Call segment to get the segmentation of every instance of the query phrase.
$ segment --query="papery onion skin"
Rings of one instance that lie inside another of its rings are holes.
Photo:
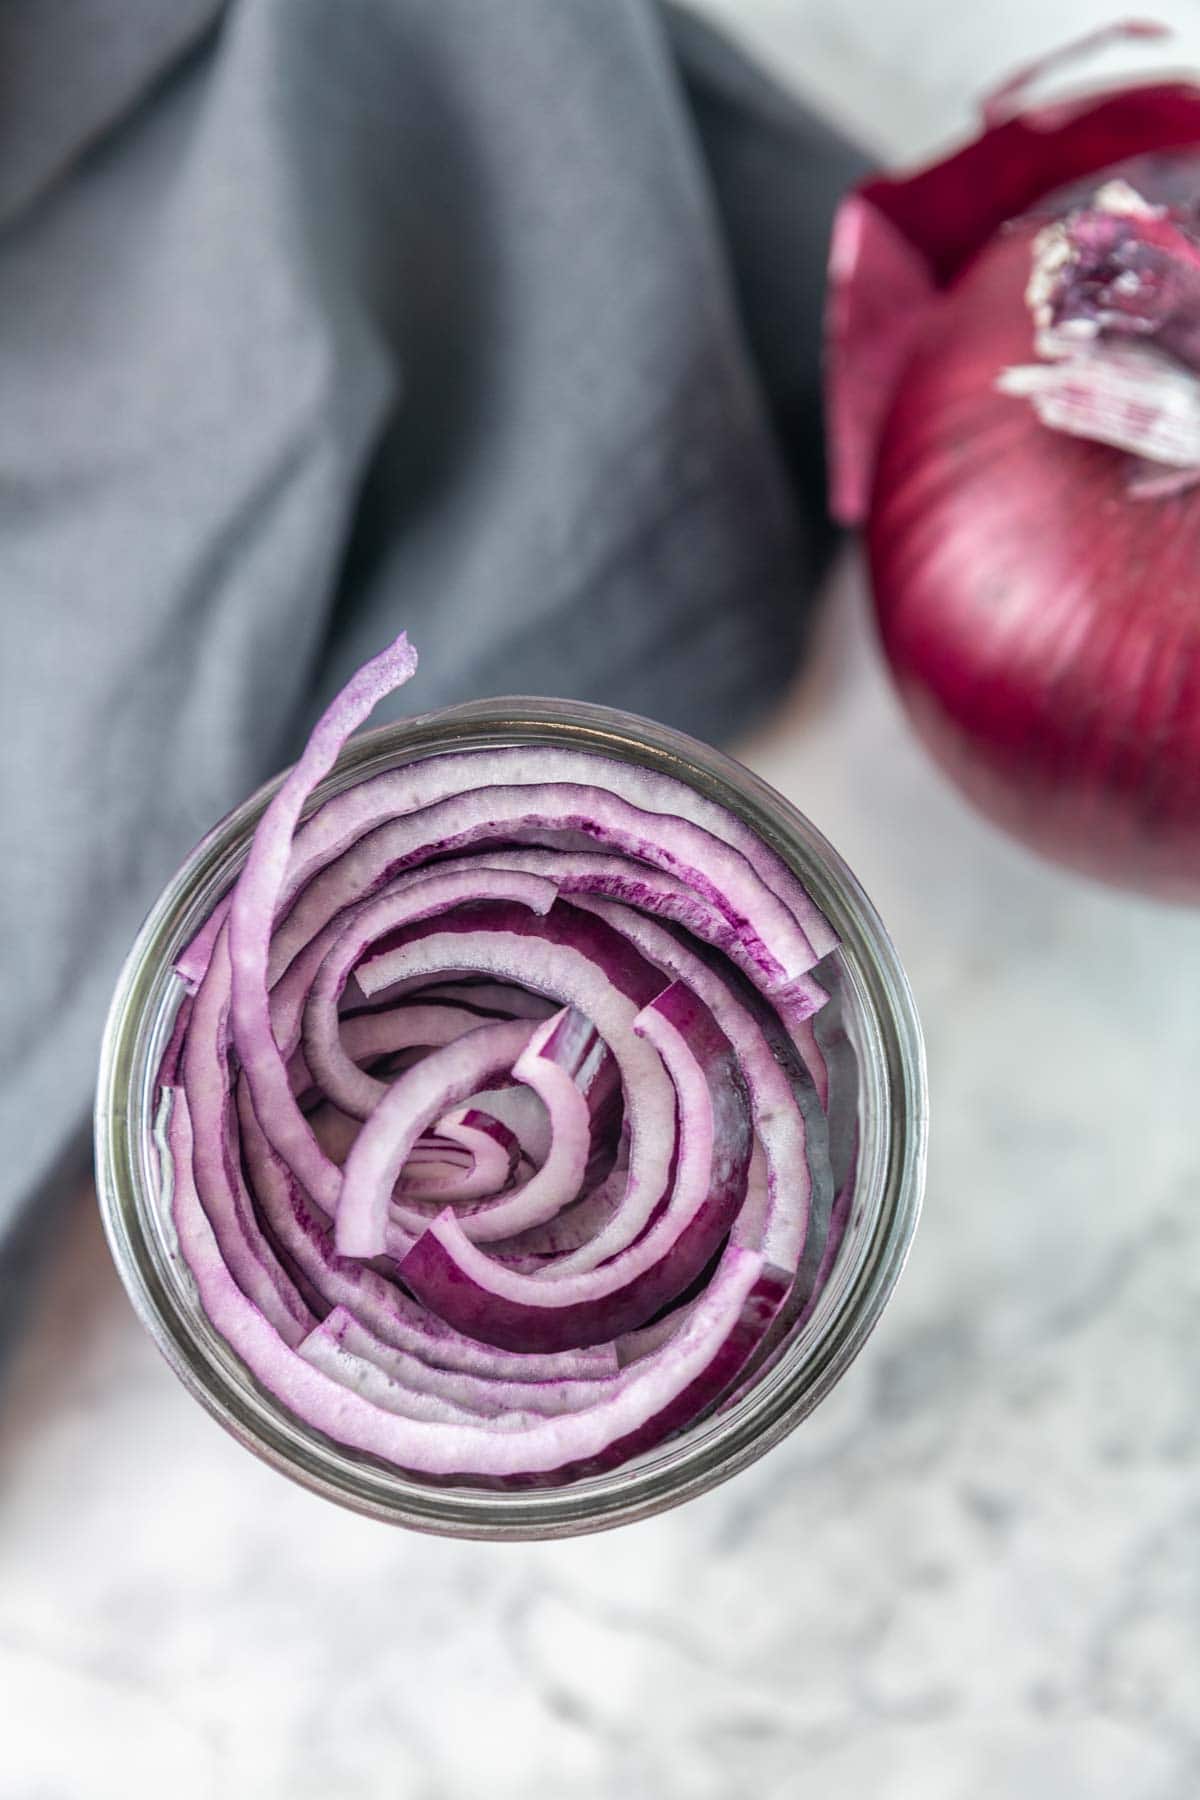
[[[1130,500],[1127,457],[1114,449],[1046,430],[1030,407],[996,391],[996,376],[1033,355],[1031,322],[1023,300],[1034,226],[1016,226],[989,245],[934,313],[904,375],[883,433],[867,535],[879,629],[902,697],[924,740],[977,806],[1036,850],[1090,874],[1176,900],[1200,900],[1200,489],[1166,498]]]
[[[978,253],[1011,222],[1069,186],[1132,158],[1200,147],[1200,88],[1191,83],[1161,82],[1122,87],[1112,92],[1025,109],[992,125],[948,157],[908,174],[877,177],[861,185],[839,208],[831,245],[826,327],[826,395],[832,511],[843,524],[859,523],[867,513],[880,434],[915,339],[937,300]]]
[[[986,814],[1036,851],[1090,875],[1176,902],[1200,900],[1200,489],[1137,495],[1129,454],[1047,428],[1028,401],[996,390],[1005,373],[1037,358],[1027,295],[1036,231],[1120,176],[1151,202],[1200,202],[1200,86],[1158,81],[1035,107],[999,119],[954,154],[922,170],[868,182],[846,202],[834,233],[827,338],[832,507],[845,522],[864,522],[881,642],[910,717],[941,765]]]

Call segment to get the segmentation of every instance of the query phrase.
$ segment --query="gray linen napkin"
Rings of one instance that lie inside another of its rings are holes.
[[[10,0],[0,13],[0,317],[0,992],[0,1243],[53,1184],[86,1116],[104,1007],[139,919],[168,874],[208,825],[291,753],[322,696],[403,625],[421,650],[422,671],[395,711],[504,691],[554,691],[651,712],[707,736],[726,737],[784,681],[798,649],[822,521],[816,383],[820,281],[831,210],[859,160],[695,20],[634,0],[174,0]]]

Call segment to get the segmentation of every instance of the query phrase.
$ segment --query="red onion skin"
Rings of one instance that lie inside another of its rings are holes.
[[[877,177],[858,190],[921,253],[936,284],[947,285],[1008,221],[1021,216],[1056,191],[1133,157],[1194,148],[1200,143],[1200,88],[1190,82],[1154,82],[1028,107],[989,127],[954,154],[909,175]]]
[[[947,157],[914,171],[874,177],[847,196],[835,222],[830,258],[825,351],[831,511],[844,524],[860,523],[867,510],[878,441],[916,336],[944,293],[969,263],[1012,220],[1037,208],[1054,212],[1053,196],[1131,159],[1163,158],[1200,147],[1200,88],[1189,82],[1156,82],[1032,106],[998,119]],[[1016,90],[1002,89],[1013,102],[1037,70],[1026,70]]]
[[[1046,429],[1027,403],[995,391],[1000,371],[1033,358],[1032,326],[1024,299],[1034,225],[1021,222],[996,236],[930,310],[895,393],[880,441],[868,525],[870,565],[883,644],[907,709],[930,750],[976,804],[1029,846],[1083,871],[1169,899],[1200,901],[1200,488],[1161,499],[1129,499],[1127,455]]]

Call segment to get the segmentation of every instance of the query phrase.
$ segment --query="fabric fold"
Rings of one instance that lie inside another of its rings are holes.
[[[319,702],[403,624],[422,653],[414,709],[502,691],[551,692],[628,707],[722,740],[779,690],[798,654],[822,533],[816,352],[825,241],[834,205],[860,160],[699,22],[638,0],[341,0],[182,0],[171,9],[113,0],[15,1],[0,21],[0,49],[18,86],[0,124],[0,709],[6,741],[0,780],[0,962],[7,1029],[0,1051],[0,1242],[55,1166],[86,1114],[106,999],[142,913],[200,833],[294,751]]]

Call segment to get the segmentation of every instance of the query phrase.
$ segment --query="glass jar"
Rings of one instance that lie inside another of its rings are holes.
[[[454,707],[362,733],[350,741],[311,805],[386,769],[443,751],[535,744],[594,751],[665,770],[744,818],[791,865],[842,940],[818,974],[836,990],[844,1052],[831,1060],[830,1108],[842,1114],[848,1213],[838,1258],[814,1308],[779,1359],[736,1404],[622,1468],[557,1487],[509,1491],[428,1483],[325,1438],[260,1387],[204,1316],[177,1246],[153,1128],[155,1076],[184,990],[171,965],[236,877],[254,829],[278,781],[266,785],[214,828],[173,878],[148,916],[119,978],[103,1040],[96,1110],[96,1170],[100,1203],[111,1250],[135,1310],[182,1382],[247,1448],[314,1491],[369,1515],[429,1532],[480,1538],[554,1537],[606,1528],[655,1513],[709,1489],[765,1453],[806,1416],[844,1373],[879,1318],[904,1263],[919,1213],[924,1173],[927,1099],[921,1029],[907,979],[880,920],[845,863],[809,821],[776,792],[732,759],[665,727],[609,709],[544,699],[507,698]]]

